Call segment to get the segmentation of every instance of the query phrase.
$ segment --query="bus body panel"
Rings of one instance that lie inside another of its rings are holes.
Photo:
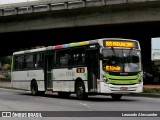
[[[36,80],[38,85],[38,90],[41,91],[45,91],[44,84],[44,71],[42,70],[29,70],[25,71],[13,71],[12,74],[12,87],[26,90],[30,90],[31,81],[34,80]]]
[[[76,68],[71,68],[67,69],[69,68],[65,69],[67,68],[53,69],[52,72],[52,78],[51,78],[53,81],[53,91],[59,91],[74,92],[75,90],[75,83],[76,79],[87,80],[87,67],[78,67]],[[88,86],[86,85],[88,85],[86,81],[84,82],[85,88],[88,92]]]
[[[53,69],[52,72],[53,88],[53,91],[68,91],[66,92],[70,91],[70,81],[73,80],[72,75],[73,74],[72,69],[64,68],[60,68],[62,69]]]
[[[71,69],[73,70],[73,73],[75,73],[73,77],[73,80],[74,82],[71,81],[71,91],[73,91],[74,93],[75,89],[75,80],[80,79],[83,81],[85,87],[85,91],[88,92],[88,71],[87,67],[79,67]]]
[[[77,80],[75,79],[80,78],[83,80],[88,80],[88,74],[87,67],[76,67],[78,68],[73,68],[72,70],[74,74],[73,75],[73,80]]]
[[[67,92],[68,92],[72,91],[70,89],[70,81],[66,81],[58,80],[57,81],[53,81],[53,91]]]

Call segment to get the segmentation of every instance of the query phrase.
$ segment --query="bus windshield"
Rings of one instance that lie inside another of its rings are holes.
[[[105,71],[109,71],[126,72],[136,72],[141,71],[142,67],[141,69],[141,55],[140,50],[128,49],[122,49],[106,48],[108,49],[104,49],[102,50],[103,60],[103,70]]]

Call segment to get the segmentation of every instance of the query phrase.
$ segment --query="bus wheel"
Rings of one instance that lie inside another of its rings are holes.
[[[58,95],[63,98],[67,98],[70,97],[71,93],[67,92],[58,92]]]
[[[31,94],[35,96],[38,95],[38,86],[36,81],[33,81],[31,84]]]
[[[112,99],[115,100],[120,100],[122,96],[122,94],[111,94]]]
[[[84,99],[88,97],[88,96],[85,92],[85,88],[83,83],[82,82],[78,82],[76,85],[76,95],[78,99]]]

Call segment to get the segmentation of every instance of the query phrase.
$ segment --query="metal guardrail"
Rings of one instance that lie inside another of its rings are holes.
[[[0,5],[0,16],[5,16],[19,14],[23,14],[35,12],[39,12],[46,11],[54,10],[71,9],[84,7],[99,6],[107,5],[122,4],[128,3],[141,2],[145,2],[156,1],[160,1],[158,0],[42,0],[38,1],[33,1],[17,3],[9,4]]]

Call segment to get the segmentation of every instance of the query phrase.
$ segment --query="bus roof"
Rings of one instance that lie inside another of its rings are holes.
[[[100,39],[91,40],[87,41],[77,42],[66,44],[58,45],[54,46],[50,46],[46,47],[33,49],[21,51],[15,52],[12,54],[15,55],[27,53],[38,52],[42,52],[48,50],[60,49],[65,48],[73,47],[87,45],[91,44],[100,43],[100,41],[105,40],[124,40],[135,41],[137,40],[130,39],[116,38],[104,38]]]

